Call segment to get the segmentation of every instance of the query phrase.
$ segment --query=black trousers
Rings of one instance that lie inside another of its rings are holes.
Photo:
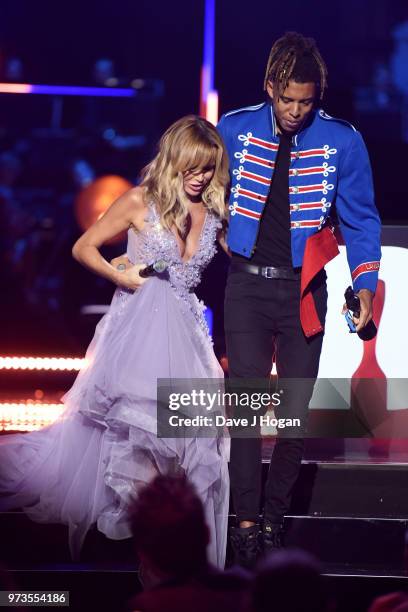
[[[230,272],[227,283],[225,301],[225,329],[230,378],[269,378],[274,356],[276,363],[278,378],[306,378],[311,380],[311,384],[302,387],[292,402],[291,416],[298,415],[304,424],[307,419],[308,406],[313,389],[313,382],[317,376],[323,337],[323,332],[308,339],[303,333],[300,323],[299,307],[300,297],[300,280],[269,279],[243,272]],[[261,497],[262,441],[260,436],[252,438],[233,437],[231,441],[230,476],[233,502],[238,521],[250,520],[258,523]],[[303,437],[294,438],[278,434],[270,464],[265,491],[264,516],[273,522],[280,522],[289,510],[292,490],[298,476],[304,449]],[[313,281],[312,291],[320,320],[324,325],[327,303],[326,275],[323,270]],[[279,408],[275,415],[280,417]]]

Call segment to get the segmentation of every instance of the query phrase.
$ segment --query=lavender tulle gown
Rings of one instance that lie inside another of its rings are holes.
[[[53,425],[32,433],[8,435],[0,438],[0,510],[23,507],[26,513],[37,522],[60,522],[69,525],[69,540],[72,556],[77,559],[87,531],[93,523],[109,538],[122,539],[130,536],[128,508],[139,488],[158,474],[181,468],[194,484],[203,502],[211,537],[208,552],[210,560],[221,568],[225,560],[229,487],[227,463],[229,447],[227,438],[158,438],[156,434],[156,395],[157,378],[218,378],[224,375],[215,357],[202,312],[203,308],[192,290],[199,282],[202,271],[214,255],[216,232],[220,225],[214,214],[207,213],[197,251],[188,262],[182,262],[174,235],[161,227],[155,208],[151,204],[144,228],[140,233],[129,229],[127,253],[131,262],[149,262],[162,258],[169,262],[169,280],[151,278],[135,293],[117,288],[108,312],[99,323],[86,355],[86,363],[69,392],[63,398],[65,409],[60,419]]]

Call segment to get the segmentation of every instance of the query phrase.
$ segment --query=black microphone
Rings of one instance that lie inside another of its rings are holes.
[[[349,286],[346,290],[344,295],[346,302],[347,307],[353,314],[358,319],[360,315],[360,300],[358,295],[354,293],[353,289]],[[372,319],[356,334],[364,341],[368,341],[375,337],[377,333],[377,327]]]
[[[168,267],[167,261],[163,260],[158,260],[147,266],[139,271],[139,275],[144,278],[151,277],[149,276],[159,275],[166,271]]]

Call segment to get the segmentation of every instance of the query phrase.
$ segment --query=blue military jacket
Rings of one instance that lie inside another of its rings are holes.
[[[380,242],[380,220],[375,206],[371,168],[366,148],[360,133],[349,123],[330,117],[322,110],[316,110],[305,127],[293,137],[289,175],[289,194],[292,262],[294,267],[301,267],[307,238],[322,228],[330,214],[331,207],[335,204],[340,225],[347,249],[347,256],[355,291],[366,288],[375,292],[381,255]],[[250,258],[255,249],[261,218],[267,199],[279,145],[275,118],[272,107],[268,102],[227,113],[221,117],[218,128],[229,153],[231,180],[230,214],[228,236],[228,244],[231,251]]]

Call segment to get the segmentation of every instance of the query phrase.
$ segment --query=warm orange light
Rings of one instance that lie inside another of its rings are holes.
[[[206,119],[214,125],[217,125],[218,121],[218,95],[217,91],[213,90],[208,93],[207,97],[206,106]]]
[[[18,84],[4,83],[0,83],[0,92],[3,93],[15,93],[22,94],[20,93],[26,94],[30,93],[32,90],[32,85],[28,84]]]
[[[127,191],[133,187],[131,183],[120,176],[112,175],[108,175],[97,179],[89,185],[81,190],[75,201],[75,213],[77,221],[82,230],[85,231],[99,219],[106,212],[113,202]],[[110,240],[107,244],[113,244],[121,241],[125,239],[125,233],[123,232]]]

